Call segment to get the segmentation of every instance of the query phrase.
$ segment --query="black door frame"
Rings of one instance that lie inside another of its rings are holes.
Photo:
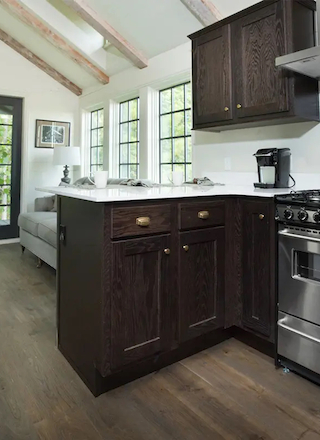
[[[19,238],[18,218],[20,211],[20,201],[21,179],[21,174],[22,126],[22,116],[23,98],[19,98],[6,96],[0,96],[0,105],[7,105],[13,107],[13,118],[12,141],[12,158],[11,181],[11,207],[10,224],[6,226],[0,226],[0,240],[2,239]]]

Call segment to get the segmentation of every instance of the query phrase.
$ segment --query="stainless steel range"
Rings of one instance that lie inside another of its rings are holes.
[[[278,234],[278,289],[279,301],[278,324],[278,356],[281,363],[299,371],[300,366],[304,367],[300,372],[308,374],[312,372],[320,374],[320,190],[311,190],[309,191],[293,192],[287,195],[276,197],[277,206]]]

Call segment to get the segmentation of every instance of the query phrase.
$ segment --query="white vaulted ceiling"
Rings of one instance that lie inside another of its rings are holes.
[[[133,46],[149,59],[180,45],[188,41],[187,35],[204,27],[197,19],[184,5],[180,0],[86,0],[87,4],[114,28]],[[111,76],[132,66],[132,63],[111,44],[107,49],[103,48],[104,38],[89,25],[61,0],[20,0],[22,4],[35,14],[47,25],[108,75]],[[0,5],[0,28],[25,46],[81,88],[91,87],[99,84],[97,79],[73,61],[64,53],[47,41],[31,27],[23,23],[4,7]],[[224,18],[257,2],[253,0],[211,0]],[[1,5],[7,0],[0,0]]]

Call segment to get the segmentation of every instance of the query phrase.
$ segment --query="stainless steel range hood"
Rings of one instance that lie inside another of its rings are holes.
[[[276,63],[276,67],[280,67],[288,69],[305,75],[320,80],[320,45],[313,47],[296,52],[276,58],[275,65]],[[316,26],[317,32],[316,41],[318,45],[320,42],[319,36],[320,24],[320,0],[317,0],[317,9]]]

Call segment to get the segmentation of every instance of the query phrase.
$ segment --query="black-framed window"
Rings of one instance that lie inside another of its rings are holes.
[[[192,154],[191,131],[191,83],[187,82],[159,91],[160,116],[160,182],[164,183],[168,183],[171,178],[172,171],[182,171],[184,176],[184,180],[192,180]]]
[[[20,211],[20,194],[21,172],[21,146],[22,124],[22,106],[23,100],[20,98],[15,98],[4,96],[0,96],[0,239],[5,239],[14,238],[19,237],[18,218]]]
[[[104,109],[100,109],[91,112],[90,137],[90,172],[93,173],[97,171],[103,170],[103,150],[104,128]]]
[[[139,124],[139,97],[119,103],[120,104],[119,127],[119,174],[120,178],[128,178],[137,179],[139,176],[139,141],[140,137],[139,133],[140,129]]]
[[[12,168],[12,150],[13,116],[12,107],[8,107],[8,112],[7,114],[0,110],[0,226],[10,225],[11,203],[11,190]]]

